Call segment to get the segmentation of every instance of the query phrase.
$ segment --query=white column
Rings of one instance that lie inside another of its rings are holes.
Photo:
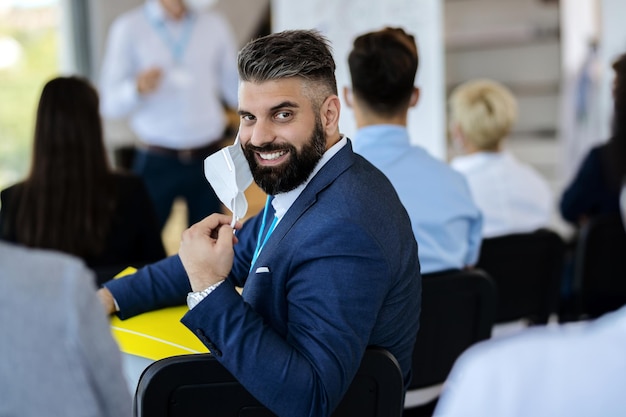
[[[602,74],[604,75],[601,81],[600,96],[601,94],[601,113],[604,121],[603,130],[603,137],[607,138],[610,134],[610,128],[613,104],[611,88],[614,76],[611,66],[614,60],[620,55],[626,52],[626,25],[624,21],[626,14],[626,1],[622,0],[599,0],[600,4],[600,21],[601,23],[599,56],[602,67]]]
[[[561,151],[559,182],[563,187],[568,183],[577,170],[581,160],[592,146],[601,140],[603,123],[599,106],[601,69],[598,53],[593,57],[590,46],[592,40],[599,40],[598,0],[560,0],[561,48],[561,100],[559,136]]]

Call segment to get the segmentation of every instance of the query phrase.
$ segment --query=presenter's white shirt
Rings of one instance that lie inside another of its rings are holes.
[[[113,22],[108,37],[100,79],[101,110],[103,117],[110,119],[129,118],[131,128],[141,141],[148,144],[177,149],[186,149],[204,146],[221,138],[226,125],[223,102],[233,109],[237,107],[238,74],[236,64],[237,47],[233,33],[226,19],[216,12],[206,12],[186,15],[182,20],[172,20],[157,0],[148,0],[145,4],[121,15]],[[152,68],[161,68],[162,76],[156,91],[142,95],[137,92],[137,74]]]

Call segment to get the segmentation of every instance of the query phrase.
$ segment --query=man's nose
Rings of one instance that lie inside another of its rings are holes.
[[[257,120],[252,129],[252,134],[250,138],[250,144],[256,147],[262,147],[267,144],[273,142],[275,138],[273,130],[268,122]]]

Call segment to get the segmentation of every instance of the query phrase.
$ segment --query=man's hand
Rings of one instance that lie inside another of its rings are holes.
[[[140,94],[147,94],[152,92],[156,90],[161,82],[162,72],[160,68],[151,68],[147,70],[140,73],[139,74],[136,81],[137,85],[137,89]]]
[[[104,308],[106,313],[110,315],[116,311],[114,299],[110,291],[106,287],[102,287],[97,291],[97,295]]]
[[[237,241],[230,224],[232,217],[221,214],[212,214],[184,231],[182,235],[179,252],[179,256],[187,273],[193,291],[201,291],[218,282],[226,279],[232,267],[234,256],[233,246]],[[235,229],[241,228],[241,223],[237,222]]]

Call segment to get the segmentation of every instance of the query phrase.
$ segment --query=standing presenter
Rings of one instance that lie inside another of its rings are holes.
[[[181,197],[186,201],[188,210],[188,224],[193,224],[210,214],[221,210],[221,204],[203,176],[203,159],[222,147],[227,123],[225,108],[236,108],[238,80],[236,61],[237,47],[230,26],[223,16],[209,9],[210,1],[172,0],[147,0],[144,4],[121,15],[113,23],[108,37],[101,75],[102,116],[108,119],[129,118],[130,127],[140,141],[133,164],[133,170],[143,178],[154,203],[161,227],[165,224],[175,199]]]

